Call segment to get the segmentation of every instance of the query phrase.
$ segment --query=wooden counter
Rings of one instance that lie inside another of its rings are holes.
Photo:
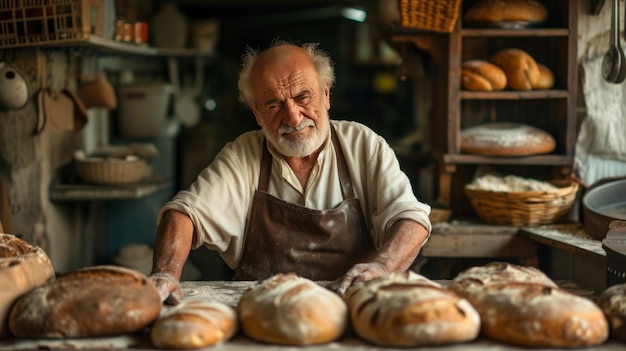
[[[0,343],[0,350],[83,349],[152,349],[146,335],[134,335],[130,336],[76,340],[10,340]],[[317,351],[352,350],[358,351],[379,350],[400,350],[397,348],[390,348],[378,347],[363,341],[353,335],[347,335],[338,341],[323,345],[301,347],[268,345],[255,342],[241,335],[237,335],[235,338],[221,345],[205,350],[246,351],[258,350],[273,351],[298,350]],[[202,298],[222,302],[234,308],[242,293],[254,284],[253,282],[210,281],[189,281],[182,284],[186,299]],[[464,350],[472,351],[529,350],[526,348],[521,348],[510,346],[484,338],[468,343],[443,346],[431,346],[415,348],[409,348],[415,350],[433,351]],[[607,343],[593,347],[585,348],[585,350],[624,350],[625,345],[615,340],[609,340]]]

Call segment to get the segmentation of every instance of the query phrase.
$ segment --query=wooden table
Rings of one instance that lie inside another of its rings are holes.
[[[146,335],[135,335],[106,338],[75,340],[24,340],[0,342],[0,350],[83,349],[140,349],[147,350],[152,348],[147,339]],[[240,351],[292,351],[301,349],[307,351],[324,351],[347,350],[361,351],[378,350],[401,350],[403,349],[379,347],[368,343],[351,334],[345,336],[338,341],[323,345],[300,347],[260,344],[239,334],[231,340],[216,347],[205,349],[209,350]],[[182,284],[186,299],[207,299],[224,303],[230,306],[235,307],[242,293],[256,283],[252,282],[213,281],[187,281]],[[507,345],[481,337],[473,342],[446,346],[429,346],[409,349],[431,351],[465,350],[470,351],[488,351],[529,350],[525,348],[520,348]],[[609,340],[607,343],[593,347],[585,348],[585,350],[624,350],[626,345],[614,340]]]

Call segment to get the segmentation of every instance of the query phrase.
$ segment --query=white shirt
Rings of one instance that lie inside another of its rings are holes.
[[[194,249],[204,245],[211,249],[218,251],[223,260],[232,268],[236,267],[242,254],[244,242],[243,238],[250,213],[254,193],[257,189],[264,136],[261,129],[245,133],[226,145],[215,157],[212,163],[201,172],[195,182],[186,190],[182,190],[160,210],[159,221],[166,210],[174,209],[186,214],[191,218],[195,229]],[[380,249],[387,231],[398,219],[411,219],[423,225],[430,232],[432,228],[429,220],[430,206],[417,200],[413,192],[408,177],[401,170],[395,154],[385,140],[367,127],[357,122],[330,120],[337,132],[339,141],[343,148],[355,195],[360,201],[366,224],[376,247]],[[273,157],[268,190],[271,195],[286,201],[317,210],[335,208],[343,199],[334,148],[329,138],[321,151],[304,190],[289,166],[273,148],[268,147]]]

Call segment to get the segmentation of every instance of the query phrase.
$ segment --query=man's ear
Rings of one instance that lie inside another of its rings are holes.
[[[261,123],[260,117],[253,105],[253,104],[248,101],[247,104],[249,108],[252,112],[255,118],[257,125],[262,126]]]
[[[326,86],[324,90],[324,101],[326,109],[326,110],[330,110],[330,87],[327,83]]]

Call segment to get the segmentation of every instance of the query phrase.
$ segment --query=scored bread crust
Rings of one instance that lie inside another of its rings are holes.
[[[525,22],[540,23],[545,21],[548,16],[548,12],[544,5],[537,1],[531,0],[482,0],[477,2],[464,13],[464,20],[468,22],[481,23],[516,22]]]
[[[515,90],[525,91],[532,90],[534,86],[538,84],[540,77],[540,72],[537,63],[533,57],[523,50],[515,48],[510,48],[508,49],[500,50],[491,57],[490,61],[501,68],[507,76],[507,86]]]
[[[159,317],[150,328],[150,338],[153,345],[159,348],[182,349],[202,348],[216,345],[230,339],[237,330],[237,319],[235,310],[224,303],[197,299],[195,300],[184,300],[179,304],[163,311]]]
[[[613,337],[622,341],[626,341],[626,284],[618,284],[609,287],[599,295],[596,301],[608,320],[610,328],[610,332]]]
[[[415,346],[458,343],[474,340],[480,331],[480,322],[479,315],[467,301],[436,283],[418,274],[408,271],[401,273],[396,273],[356,284],[349,288],[344,297],[349,308],[352,324],[357,334],[367,341],[384,346]]]
[[[139,272],[121,267],[113,266],[93,266],[70,272],[20,297],[12,308],[9,318],[9,329],[15,336],[36,338],[40,337],[51,338],[96,337],[137,332],[146,327],[158,317],[162,306],[160,296],[154,284]]]
[[[475,91],[499,91],[504,89],[507,84],[507,79],[505,74],[500,67],[487,61],[481,60],[467,60],[462,63],[461,68],[461,83],[464,89]]]
[[[533,87],[535,89],[542,90],[546,90],[551,89],[554,85],[554,75],[550,69],[547,66],[537,63],[539,69],[540,75],[538,80]]]
[[[479,293],[487,286],[500,283],[517,282],[536,283],[551,287],[557,287],[556,283],[541,271],[535,267],[518,265],[506,262],[494,261],[482,266],[477,266],[469,268],[461,272],[450,281],[446,288],[466,298],[472,294]]]
[[[255,340],[267,343],[286,345],[307,345],[327,343],[337,339],[343,335],[348,325],[348,316],[347,307],[341,297],[335,293],[306,278],[300,277],[293,273],[283,274],[279,273],[261,282],[244,293],[237,304],[237,313],[243,333]]]
[[[487,286],[478,293],[470,295],[468,299],[480,314],[483,334],[493,339],[512,344],[531,347],[579,347],[595,345],[605,342],[608,336],[608,325],[603,313],[600,308],[587,298],[573,294],[561,288],[548,286],[542,284],[511,282],[509,283],[500,283]]]

